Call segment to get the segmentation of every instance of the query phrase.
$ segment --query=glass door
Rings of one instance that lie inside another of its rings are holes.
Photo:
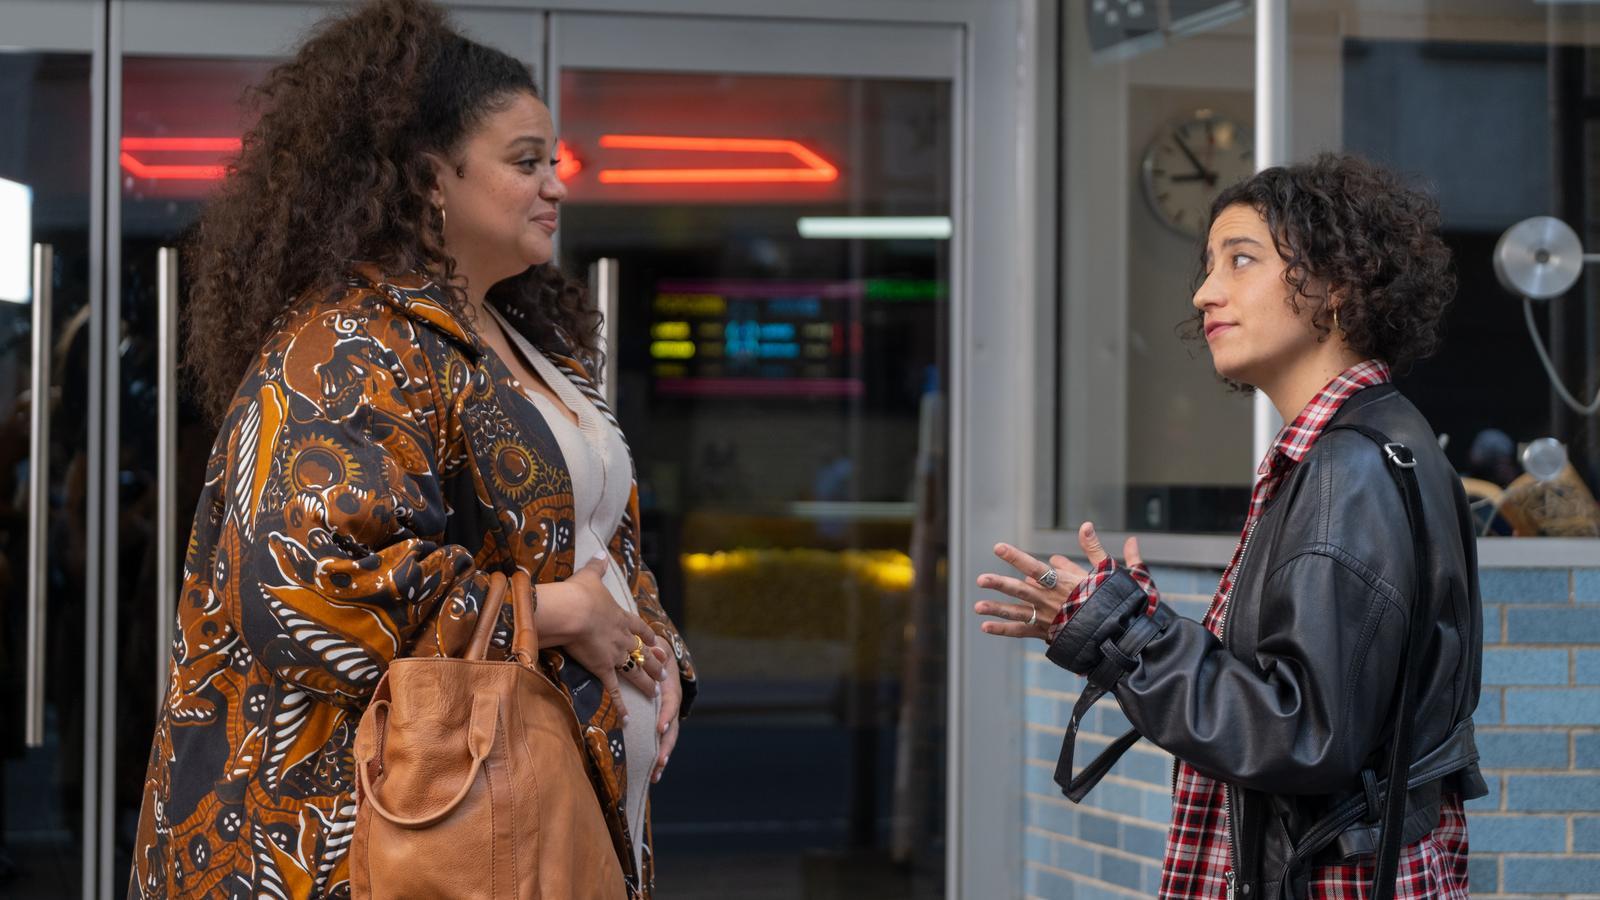
[[[243,134],[253,123],[245,95],[322,18],[344,7],[335,2],[191,2],[187,0],[128,0],[120,6],[118,68],[112,75],[121,93],[116,132],[114,228],[110,266],[115,275],[111,300],[120,339],[107,364],[115,402],[107,426],[117,439],[107,483],[116,485],[116,508],[106,527],[107,584],[106,626],[120,637],[105,653],[106,718],[117,726],[105,734],[100,788],[106,797],[101,826],[109,836],[102,850],[102,896],[124,895],[157,705],[164,687],[184,551],[215,431],[192,400],[177,367],[185,297],[183,254],[204,201],[216,187]],[[466,34],[493,44],[538,68],[543,18],[532,12],[453,5],[453,20]]]
[[[178,377],[179,319],[183,295],[181,258],[189,229],[221,175],[222,164],[248,122],[237,102],[246,89],[268,71],[272,60],[257,58],[178,58],[127,52],[121,57],[121,107],[117,159],[120,232],[115,263],[118,340],[108,381],[114,412],[107,425],[116,438],[109,477],[116,486],[116,514],[106,522],[107,573],[106,620],[120,638],[106,657],[107,720],[116,724],[106,736],[107,767],[101,776],[110,833],[104,890],[121,897],[126,889],[156,711],[168,683],[167,669],[185,546],[214,433]]]
[[[945,401],[949,372],[957,33],[941,28],[553,14],[551,29],[552,76],[567,186],[560,236],[564,267],[589,276],[591,293],[607,314],[607,381],[633,451],[640,484],[645,556],[660,581],[664,604],[684,631],[702,677],[702,691],[652,803],[659,897],[942,897],[945,866],[945,652],[948,626]]]
[[[92,249],[100,237],[93,225],[97,100],[96,8],[88,2],[34,3],[0,4],[0,164],[0,723],[0,895],[27,900],[76,896],[83,892],[92,836],[85,827],[93,809],[94,719],[95,623],[86,603],[93,565],[87,523],[90,509],[93,376],[98,271]]]

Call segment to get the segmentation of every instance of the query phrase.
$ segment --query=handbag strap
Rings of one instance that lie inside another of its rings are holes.
[[[433,812],[413,817],[399,816],[381,802],[372,784],[370,770],[375,761],[381,770],[383,763],[381,741],[358,759],[356,766],[360,795],[380,816],[398,827],[413,829],[427,828],[441,821],[458,807],[468,795],[493,747],[498,724],[498,701],[492,693],[482,692],[474,696],[466,737],[471,762],[463,781],[452,798]],[[388,731],[389,700],[379,700],[371,706],[372,723],[381,736]]]
[[[478,619],[464,657],[469,660],[485,660],[507,593],[511,595],[513,611],[512,657],[520,660],[526,665],[533,665],[538,661],[539,639],[536,618],[536,591],[527,573],[517,570],[510,577],[498,572],[490,574],[489,590],[480,610]]]
[[[480,610],[477,622],[466,652],[463,658],[470,660],[485,660],[509,586],[508,580],[504,574],[497,572],[490,575],[489,591]]]
[[[1375,865],[1368,896],[1374,900],[1392,900],[1397,877],[1407,793],[1407,778],[1414,754],[1413,731],[1421,662],[1432,609],[1429,569],[1429,542],[1423,520],[1420,488],[1415,474],[1416,458],[1404,444],[1390,440],[1384,433],[1366,426],[1351,423],[1330,426],[1328,430],[1348,430],[1363,435],[1380,447],[1388,464],[1386,468],[1402,495],[1413,544],[1415,584],[1407,616],[1408,626],[1400,657],[1401,676],[1394,702],[1394,716]],[[1368,794],[1376,797],[1375,779],[1367,778]]]
[[[528,573],[517,569],[510,577],[510,591],[513,605],[514,627],[512,642],[512,656],[528,666],[536,666],[539,656],[539,637],[535,615],[535,590]]]

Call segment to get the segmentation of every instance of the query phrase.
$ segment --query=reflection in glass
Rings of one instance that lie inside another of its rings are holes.
[[[601,258],[618,260],[618,313],[611,323],[619,408],[639,473],[646,556],[705,676],[696,709],[653,802],[660,896],[670,898],[724,891],[743,896],[929,897],[942,895],[946,598],[945,425],[949,271],[947,242],[939,237],[802,238],[800,220],[950,216],[950,90],[944,82],[569,71],[562,75],[559,112],[569,198],[562,218],[564,265],[577,274]]]
[[[1297,157],[1328,148],[1358,152],[1425,180],[1438,194],[1444,235],[1454,255],[1459,291],[1446,316],[1442,351],[1396,380],[1435,426],[1474,503],[1480,534],[1600,537],[1600,418],[1577,414],[1562,402],[1541,363],[1520,300],[1505,291],[1495,276],[1491,255],[1502,233],[1523,219],[1549,214],[1573,226],[1586,250],[1600,246],[1600,206],[1595,186],[1600,167],[1600,137],[1591,114],[1600,83],[1600,11],[1588,6],[1500,2],[1438,5],[1402,10],[1376,0],[1348,0],[1296,9],[1291,59],[1294,107],[1323,109],[1321,128],[1296,128],[1293,147]],[[1534,326],[1547,343],[1558,378],[1586,401],[1600,388],[1600,283],[1587,270],[1565,295],[1537,305]],[[1567,463],[1548,480],[1527,466],[1526,448],[1543,438],[1565,445]]]
[[[0,895],[28,900],[77,894],[81,889],[83,834],[85,616],[87,441],[89,371],[90,59],[84,55],[0,52],[0,121],[7,123],[6,139],[0,141],[0,183],[28,217],[28,234],[19,234],[15,208],[2,214],[0,258],[0,438],[0,723],[0,864]],[[27,689],[30,553],[42,541],[45,564],[37,576],[44,612],[43,669],[44,730],[42,747],[25,747],[23,726]],[[42,532],[31,533],[30,475],[47,463]],[[37,403],[47,421],[48,461],[30,457]],[[49,335],[33,331],[34,306],[49,298]],[[34,243],[51,248],[49,269],[33,272]],[[47,386],[32,383],[35,353],[44,353]]]
[[[125,890],[156,711],[156,674],[169,649],[158,645],[158,560],[166,559],[177,576],[203,481],[207,457],[215,434],[179,379],[175,483],[162,484],[158,453],[158,410],[163,381],[180,373],[162,373],[158,255],[162,247],[182,248],[205,200],[220,182],[225,165],[251,121],[247,105],[240,104],[249,86],[267,74],[272,61],[129,57],[123,60],[122,138],[118,149],[122,223],[118,417],[119,424],[117,562],[118,634],[114,808],[113,891],[120,897]],[[172,492],[176,513],[166,534],[157,527],[159,491]],[[186,296],[180,271],[176,300],[180,308]]]
[[[1215,375],[1205,348],[1185,345],[1177,330],[1194,312],[1191,302],[1202,232],[1211,201],[1223,188],[1254,171],[1254,36],[1252,19],[1236,3],[1173,3],[1173,21],[1161,27],[1150,3],[1145,24],[1108,10],[1065,15],[1064,186],[1061,321],[1062,369],[1058,445],[1058,526],[1069,530],[1090,519],[1104,531],[1236,532],[1242,526],[1252,476],[1250,399],[1225,387]]]

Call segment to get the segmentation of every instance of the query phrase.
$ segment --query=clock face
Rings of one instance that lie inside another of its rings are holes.
[[[1159,219],[1169,227],[1188,237],[1198,237],[1207,220],[1212,202],[1222,189],[1254,174],[1253,141],[1249,130],[1231,120],[1202,111],[1163,130],[1150,145],[1143,159],[1143,182],[1146,198]]]

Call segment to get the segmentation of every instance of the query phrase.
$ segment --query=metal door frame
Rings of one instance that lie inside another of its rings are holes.
[[[1053,179],[1034,143],[1034,105],[1043,93],[1030,49],[1037,44],[1035,21],[1050,5],[1039,0],[996,3],[979,0],[927,0],[912,5],[888,0],[814,0],[803,10],[775,0],[675,0],[669,16],[644,0],[545,0],[550,13],[547,92],[559,122],[558,74],[563,65],[628,69],[859,76],[942,77],[952,81],[952,162],[951,333],[949,350],[949,531],[947,722],[946,894],[951,897],[1020,896],[1022,885],[1022,646],[980,635],[968,604],[975,575],[994,566],[988,549],[996,539],[1019,540],[1031,526],[1034,449],[1023,441],[998,449],[977,435],[1031,434],[1032,386],[1049,387],[1033,377],[1036,345],[1031,332],[1036,296],[1036,248],[1027,239],[1050,209]],[[788,29],[834,35],[840,42],[817,41],[789,55],[763,43],[760,59],[732,41],[741,29]],[[702,33],[692,46],[658,38],[666,27],[679,39]],[[939,36],[948,38],[947,58],[930,59]],[[864,28],[904,40],[863,40]],[[652,41],[627,34],[628,27],[648,28]],[[1016,395],[1014,404],[978,401]]]

